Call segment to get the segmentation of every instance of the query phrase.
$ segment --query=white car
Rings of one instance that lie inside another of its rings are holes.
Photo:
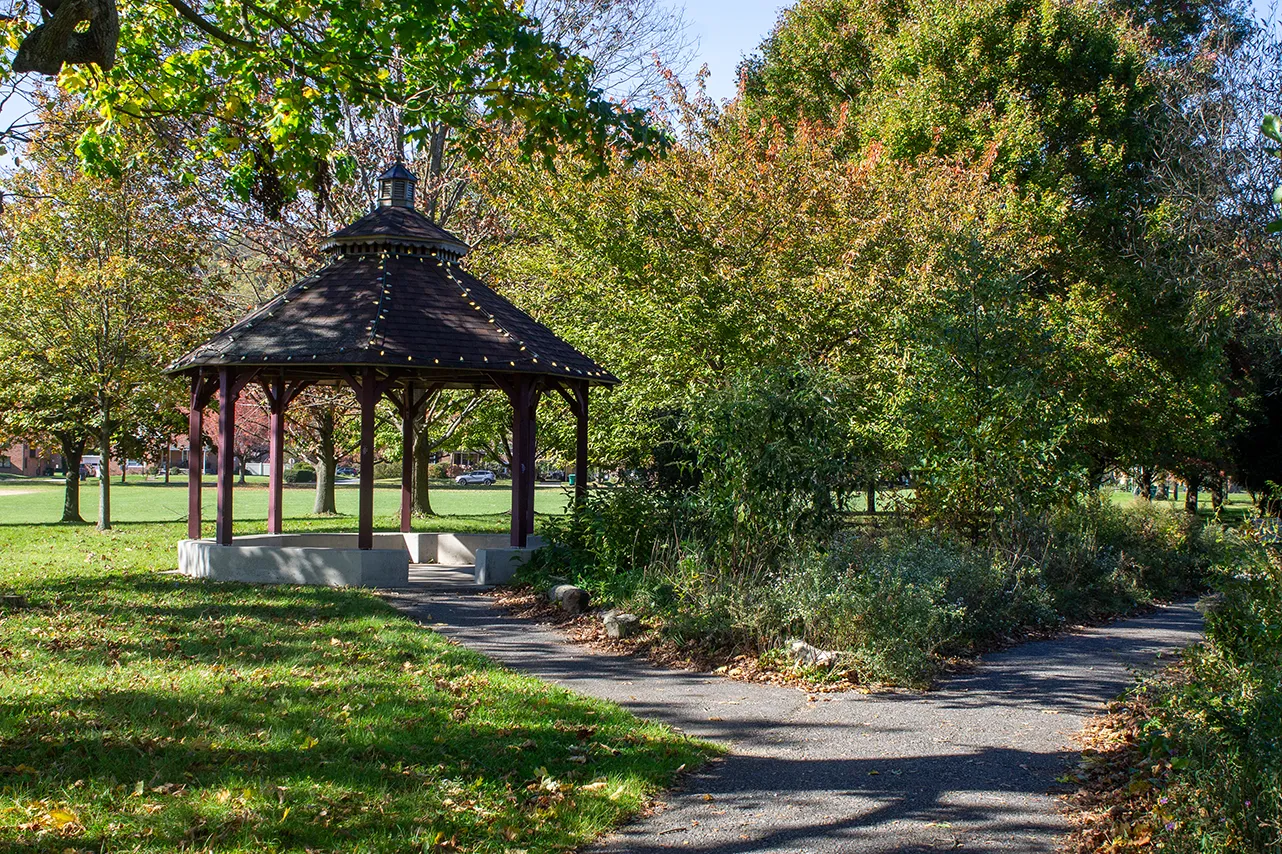
[[[496,480],[496,476],[492,471],[484,470],[476,470],[458,475],[455,479],[455,483],[459,485],[477,484],[488,485],[493,485]]]

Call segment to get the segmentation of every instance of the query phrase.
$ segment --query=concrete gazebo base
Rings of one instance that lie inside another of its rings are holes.
[[[530,537],[526,548],[509,547],[507,535],[432,533],[374,533],[373,549],[358,549],[357,534],[325,533],[255,535],[237,537],[233,545],[220,545],[209,539],[189,539],[178,542],[179,573],[198,578],[254,583],[387,588],[408,587],[410,563],[474,567],[474,579],[479,586],[509,583],[517,570],[542,544],[540,537]]]

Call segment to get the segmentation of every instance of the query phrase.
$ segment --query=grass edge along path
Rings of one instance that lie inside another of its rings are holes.
[[[713,748],[632,716],[614,704],[583,697],[514,673],[415,625],[369,591],[205,583],[157,573],[172,566],[181,524],[135,524],[104,535],[84,526],[0,526],[0,590],[25,596],[29,606],[0,615],[0,849],[15,852],[142,851],[542,852],[569,850],[630,817],[681,771],[710,757]]]

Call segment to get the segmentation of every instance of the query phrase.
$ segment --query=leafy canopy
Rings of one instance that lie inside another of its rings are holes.
[[[109,61],[82,63],[71,57],[56,77],[63,90],[83,96],[102,118],[79,138],[79,153],[92,168],[118,176],[122,152],[119,129],[143,119],[185,143],[191,156],[215,162],[228,173],[230,188],[241,198],[257,200],[272,214],[304,188],[324,196],[331,180],[352,167],[335,152],[353,124],[389,110],[400,115],[411,141],[437,122],[456,128],[467,146],[480,147],[482,126],[518,126],[523,155],[546,157],[565,144],[595,164],[614,150],[635,158],[652,155],[665,145],[642,110],[613,104],[594,87],[591,63],[544,36],[536,23],[502,0],[426,0],[404,4],[360,0],[206,0],[190,6],[183,0],[119,0],[94,0],[119,15],[118,44]],[[38,12],[23,4],[5,24],[11,48],[49,35],[37,25]]]

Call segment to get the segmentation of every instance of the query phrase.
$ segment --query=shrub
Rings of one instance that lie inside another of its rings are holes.
[[[1179,515],[1149,508],[1127,510],[1095,502],[1072,503],[1044,517],[1004,528],[994,541],[978,545],[943,531],[906,526],[847,531],[820,544],[791,539],[792,550],[771,549],[769,562],[731,536],[721,537],[697,494],[665,494],[636,484],[595,491],[573,516],[550,522],[545,533],[554,547],[538,552],[525,577],[542,584],[554,576],[566,576],[589,589],[598,601],[647,611],[674,642],[703,648],[742,649],[765,655],[794,637],[843,653],[840,670],[865,680],[915,685],[929,683],[943,660],[988,649],[1025,630],[1052,628],[1067,618],[1079,619],[1124,612],[1154,599],[1194,589],[1216,553],[1216,543]]]
[[[402,466],[401,462],[389,462],[385,461],[374,464],[374,475],[375,479],[394,479],[399,480],[402,475]]]
[[[1106,835],[1125,847],[1142,831],[1158,848],[1178,854],[1278,851],[1282,838],[1282,558],[1275,545],[1259,544],[1240,532],[1210,529],[1204,538],[1216,539],[1221,558],[1213,576],[1218,598],[1206,618],[1206,644],[1187,650],[1180,664],[1168,672],[1144,679],[1134,690],[1127,705],[1140,731],[1123,772],[1114,778],[1127,799],[1122,810],[1107,817]]]
[[[447,479],[449,475],[448,467],[443,463],[433,463],[429,465],[429,478],[436,479]]]
[[[315,483],[317,479],[315,469],[311,464],[305,463],[298,463],[284,470],[284,481],[288,483]]]

